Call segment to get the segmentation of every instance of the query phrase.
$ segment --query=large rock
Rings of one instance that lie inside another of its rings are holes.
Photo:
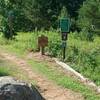
[[[13,79],[15,78],[9,77],[0,77],[0,100],[44,100],[40,94],[35,87],[24,82],[17,80]]]

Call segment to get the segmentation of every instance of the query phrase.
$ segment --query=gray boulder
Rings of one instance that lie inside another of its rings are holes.
[[[33,85],[30,85],[24,82],[17,80],[13,79],[15,78],[9,77],[0,77],[0,100],[44,100],[44,99]]]

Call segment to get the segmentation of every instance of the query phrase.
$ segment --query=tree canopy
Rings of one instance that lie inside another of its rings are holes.
[[[93,0],[89,1],[91,0],[86,0],[81,8],[80,7],[79,14],[79,18],[78,23],[81,28],[86,28],[86,30],[99,34],[100,32],[100,1],[98,0]]]
[[[13,27],[14,31],[32,31],[36,28],[39,29],[43,28],[45,29],[49,29],[50,27],[57,28],[58,24],[59,16],[61,13],[64,6],[66,10],[66,14],[68,14],[72,20],[72,26],[74,30],[78,27],[82,29],[85,28],[89,31],[96,32],[94,33],[99,33],[100,31],[100,4],[99,0],[1,0],[0,3],[0,28],[4,29],[8,28],[9,31],[8,24],[8,16],[10,11],[13,11],[14,18],[13,21]],[[78,25],[77,27],[76,21],[77,19]]]

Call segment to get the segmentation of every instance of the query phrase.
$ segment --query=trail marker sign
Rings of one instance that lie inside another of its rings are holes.
[[[60,21],[60,27],[62,40],[63,54],[63,61],[65,59],[66,47],[66,41],[68,37],[68,33],[70,32],[70,19],[68,18],[61,18]]]
[[[70,19],[68,18],[61,18],[60,21],[60,27],[62,34],[64,32],[65,33],[69,33],[70,29]]]

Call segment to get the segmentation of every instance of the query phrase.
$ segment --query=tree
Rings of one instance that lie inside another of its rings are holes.
[[[62,8],[65,6],[66,9],[67,7],[68,15],[69,15],[73,18],[77,19],[78,14],[77,10],[81,7],[79,6],[86,0],[73,0],[75,1],[71,0],[25,0],[24,3],[25,6],[23,6],[24,11],[27,17],[34,23],[36,27],[48,27],[53,26],[55,28],[57,27],[57,23],[58,17]],[[40,24],[37,24],[38,23]]]
[[[7,12],[10,12],[8,11],[13,10],[14,12],[15,18],[14,25],[14,29],[17,31],[29,31],[29,30],[31,31],[35,29],[37,26],[37,29],[46,28],[44,29],[49,29],[50,27],[57,28],[57,25],[58,17],[62,8],[63,8],[64,5],[66,9],[67,7],[68,15],[69,15],[73,18],[77,19],[78,12],[77,11],[80,7],[80,6],[83,2],[85,0],[73,0],[75,1],[71,0],[1,0],[0,3],[0,15],[2,15],[6,20],[7,16]]]
[[[92,38],[93,34],[99,34],[100,32],[100,1],[98,0],[87,0],[82,4],[84,5],[80,8],[79,13],[79,17],[78,24],[81,29],[83,29],[83,28],[87,30],[88,32],[87,36],[91,38]]]
[[[54,0],[25,0],[23,9],[25,13],[25,14],[27,17],[28,18],[34,23],[35,27],[40,28],[44,27],[45,28],[50,28],[51,25],[52,27],[52,23],[54,23],[56,21],[58,16],[57,15],[58,12],[56,8],[57,5]]]
[[[60,16],[58,17],[62,18],[60,17],[64,18],[62,17],[68,17],[69,16],[68,13],[67,9],[64,5],[63,8],[61,10]]]
[[[22,0],[1,0],[0,3],[0,17],[1,15],[0,20],[0,27],[2,30],[5,37],[9,39],[13,38],[14,34],[15,35],[17,34],[14,32],[23,31],[28,31],[33,30],[32,25],[33,27],[33,23],[26,17],[22,8],[23,8],[23,4]],[[13,15],[14,17],[12,23],[13,27],[11,32],[11,28],[9,24],[9,17],[8,19],[9,15],[9,12],[12,11],[13,11]]]
[[[1,0],[0,5],[0,15],[2,16],[1,19],[0,23],[1,21],[0,25],[2,29],[2,33],[3,32],[5,37],[8,39],[12,38],[14,34],[14,31],[13,28],[14,30],[13,25],[13,20],[12,16],[14,16],[10,13],[10,9],[12,9],[12,7],[9,1],[7,0]]]

